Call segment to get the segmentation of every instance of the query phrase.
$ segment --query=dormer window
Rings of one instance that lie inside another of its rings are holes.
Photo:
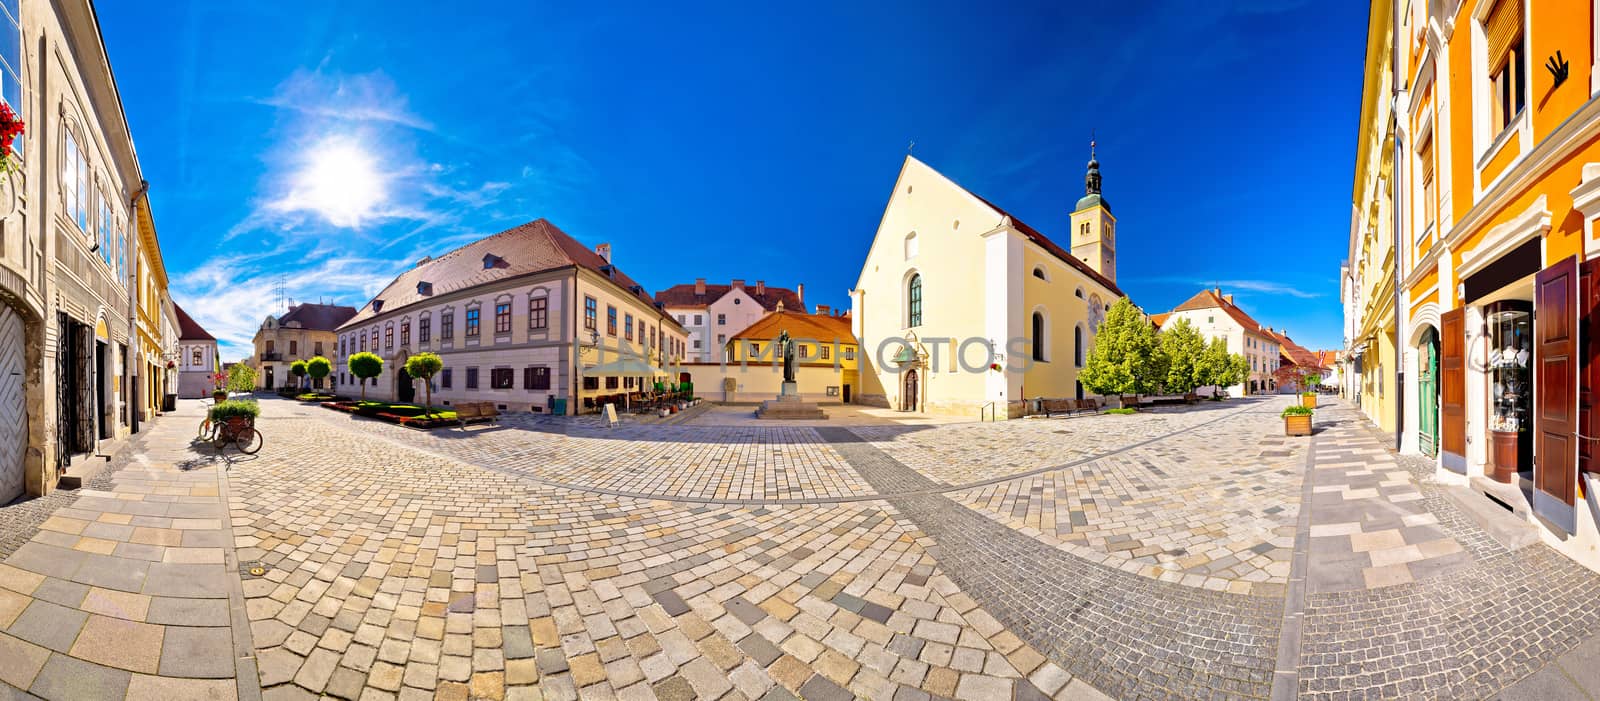
[[[615,278],[615,266],[608,263],[600,266],[599,271],[610,278]]]
[[[417,292],[419,295],[430,296],[433,294],[433,286],[431,282],[421,281],[417,283]]]
[[[381,312],[383,305],[383,299],[374,299],[372,303],[372,308],[375,313]]]
[[[494,254],[486,254],[483,259],[483,268],[486,269],[509,267],[504,259]]]

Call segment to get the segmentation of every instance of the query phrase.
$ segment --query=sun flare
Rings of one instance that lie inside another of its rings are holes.
[[[387,177],[382,171],[376,158],[358,142],[345,139],[329,139],[313,147],[305,165],[293,175],[288,195],[279,206],[287,210],[302,210],[314,213],[333,225],[354,228],[379,215],[387,196]]]

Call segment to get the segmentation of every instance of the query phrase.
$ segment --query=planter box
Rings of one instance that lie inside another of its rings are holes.
[[[1309,436],[1312,432],[1312,415],[1284,416],[1285,432],[1285,436]]]
[[[1317,395],[1313,394],[1301,394],[1302,405],[1311,408],[1315,408],[1318,406],[1317,401]]]

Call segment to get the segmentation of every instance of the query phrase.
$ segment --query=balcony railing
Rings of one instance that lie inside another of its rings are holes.
[[[270,351],[272,352],[263,352],[261,355],[261,361],[281,361],[284,355],[280,352]]]

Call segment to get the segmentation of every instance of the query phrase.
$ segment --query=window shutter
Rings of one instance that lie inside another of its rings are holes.
[[[1488,49],[1488,68],[1492,71],[1498,68],[1505,59],[1512,45],[1522,34],[1522,0],[1500,0],[1484,21],[1484,27]]]

